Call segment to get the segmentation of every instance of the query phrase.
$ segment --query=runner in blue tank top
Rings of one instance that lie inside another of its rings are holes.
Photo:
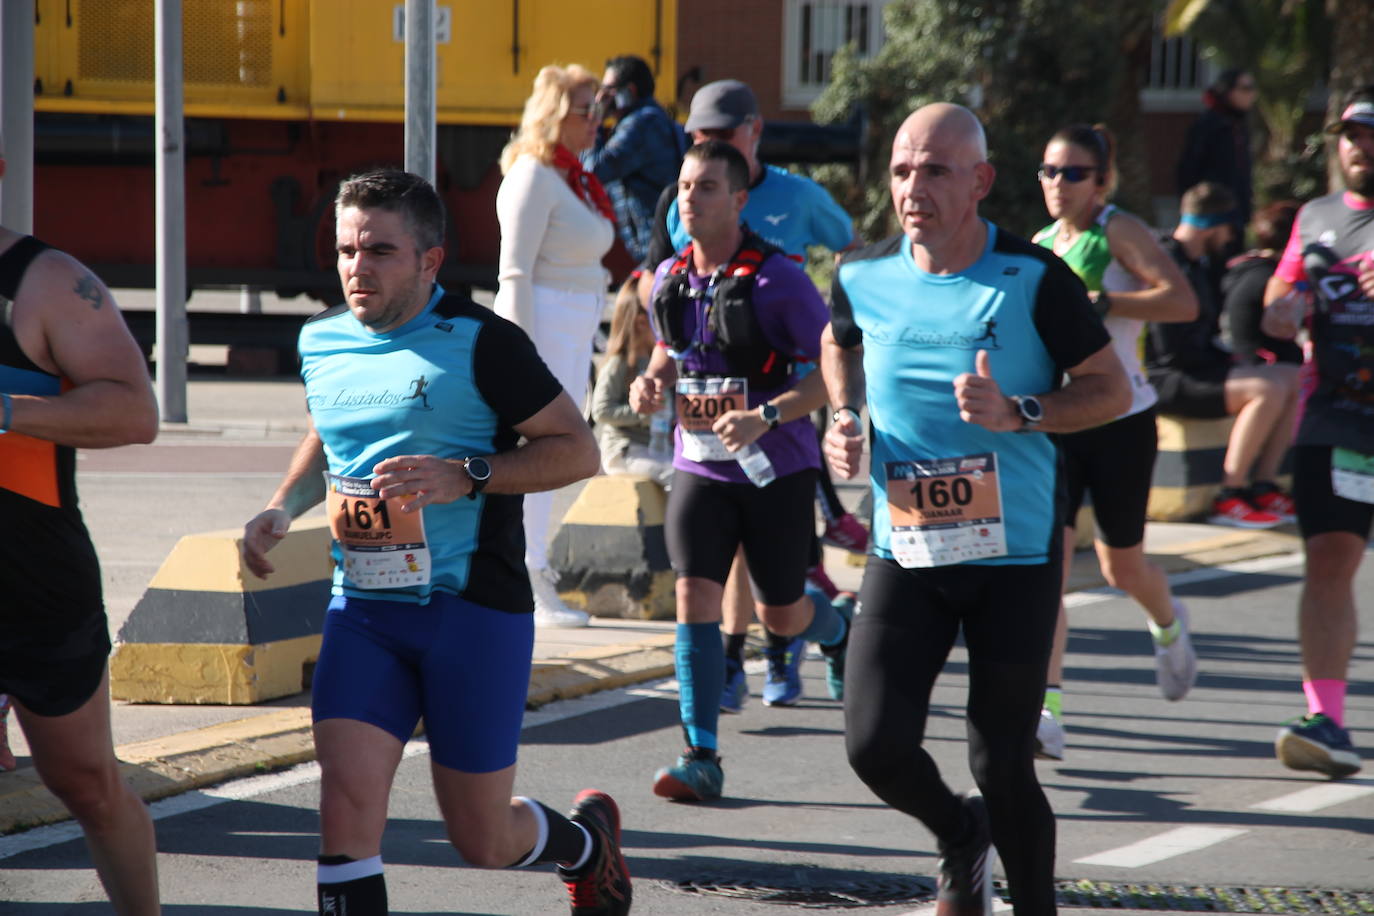
[[[452,842],[468,863],[489,868],[555,863],[573,898],[573,914],[628,914],[632,890],[619,848],[619,815],[613,799],[592,789],[580,793],[568,818],[531,799],[510,797],[533,643],[532,595],[524,564],[520,494],[563,486],[597,472],[596,444],[583,418],[519,328],[469,300],[447,296],[435,280],[443,255],[443,203],[427,181],[410,173],[386,170],[354,176],[341,185],[336,202],[338,269],[347,301],[312,318],[301,331],[300,350],[311,424],[276,495],[244,528],[244,555],[250,571],[263,578],[274,572],[266,554],[287,532],[291,519],[324,500],[334,538],[335,580],[313,684],[314,734],[321,770],[321,843],[317,875],[319,912],[372,916],[388,912],[380,849],[390,786],[405,744],[423,717],[432,755],[435,792]]]
[[[1017,914],[1054,913],[1054,818],[1034,772],[1033,743],[1059,598],[1061,536],[1056,504],[1057,455],[1047,434],[1096,426],[1127,410],[1128,380],[1080,281],[1054,255],[979,218],[977,206],[994,182],[981,123],[965,108],[941,103],[917,110],[899,128],[891,152],[890,187],[903,234],[845,256],[832,289],[832,322],[822,338],[822,366],[836,419],[825,440],[825,453],[835,472],[849,479],[858,474],[864,438],[859,411],[869,408],[875,512],[873,553],[865,574],[848,650],[845,699],[847,751],[854,770],[886,803],[918,819],[935,834],[941,853],[939,912],[990,912],[991,839],[995,837]],[[969,760],[978,791],[962,798],[951,792],[922,743],[932,686],[961,630],[969,656]]]

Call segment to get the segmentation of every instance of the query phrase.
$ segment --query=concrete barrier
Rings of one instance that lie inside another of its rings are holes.
[[[110,665],[111,691],[114,698],[133,702],[185,704],[251,704],[297,693],[305,688],[305,672],[318,656],[332,573],[327,520],[298,521],[271,555],[277,572],[265,582],[250,574],[242,562],[242,529],[215,531],[183,537],[168,556],[121,629]]]
[[[1233,421],[1231,417],[1213,420],[1192,419],[1160,414],[1157,418],[1158,451],[1146,517],[1156,521],[1188,521],[1204,516],[1210,509],[1223,479],[1222,466]]]
[[[649,478],[631,475],[609,475],[590,478],[564,517],[550,551],[550,567],[559,574],[558,591],[565,602],[597,616],[636,619],[674,619],[676,612],[674,589],[675,578],[668,559],[663,528],[667,498],[662,488]]]

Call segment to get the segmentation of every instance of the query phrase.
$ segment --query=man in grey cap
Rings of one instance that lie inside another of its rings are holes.
[[[743,82],[731,79],[713,82],[701,87],[693,96],[686,128],[694,144],[709,139],[723,140],[737,149],[745,158],[750,170],[749,199],[742,216],[754,231],[789,254],[804,257],[808,246],[822,246],[837,252],[850,247],[855,241],[850,217],[823,188],[810,179],[758,161],[758,149],[764,126],[753,91]],[[653,226],[653,237],[644,265],[650,270],[685,246],[690,239],[677,213],[676,187],[669,185],[659,199]]]
[[[728,143],[742,154],[749,168],[748,198],[741,215],[748,228],[803,263],[809,246],[822,246],[838,253],[858,245],[850,217],[819,184],[810,179],[759,161],[758,150],[764,126],[753,90],[743,81],[728,79],[705,84],[694,94],[685,127],[695,145],[711,138]],[[724,596],[722,626],[726,644],[726,677],[721,702],[723,712],[740,712],[748,694],[743,665],[745,634],[753,613],[753,601],[741,551],[736,558]],[[679,252],[691,239],[678,214],[677,185],[665,187],[655,212],[652,236],[640,286],[640,299],[646,305],[656,267]],[[826,523],[825,540],[844,548],[861,552],[867,547],[867,531],[841,504],[828,474],[823,468],[819,482],[821,511]],[[795,641],[769,634],[770,678],[781,677],[793,685],[788,700],[771,705],[792,705],[800,695],[800,648]],[[818,541],[813,548],[812,567],[807,576],[833,599],[839,594],[824,574]],[[841,684],[829,684],[833,698],[840,698]]]

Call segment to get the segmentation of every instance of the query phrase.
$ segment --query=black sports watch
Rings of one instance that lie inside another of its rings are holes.
[[[776,429],[779,425],[781,416],[779,408],[774,404],[770,402],[765,402],[758,407],[758,412],[761,418],[768,426],[770,430]]]
[[[1043,407],[1036,397],[1029,395],[1011,397],[1016,404],[1023,423],[1017,431],[1022,433],[1036,431],[1043,419]]]
[[[472,487],[468,494],[468,498],[475,500],[491,478],[492,471],[489,463],[484,457],[469,457],[464,459],[463,466],[472,483]]]

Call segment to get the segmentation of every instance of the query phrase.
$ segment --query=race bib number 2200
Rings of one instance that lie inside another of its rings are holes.
[[[370,485],[370,479],[348,477],[325,473],[327,512],[332,532],[342,551],[344,575],[352,585],[361,589],[390,589],[429,584],[431,571],[430,552],[426,543],[422,513],[404,513],[399,498],[382,499]]]
[[[891,526],[889,543],[895,559],[904,568],[932,567],[1007,555],[1007,546],[995,452],[929,460],[890,462],[885,464],[889,515]]]

